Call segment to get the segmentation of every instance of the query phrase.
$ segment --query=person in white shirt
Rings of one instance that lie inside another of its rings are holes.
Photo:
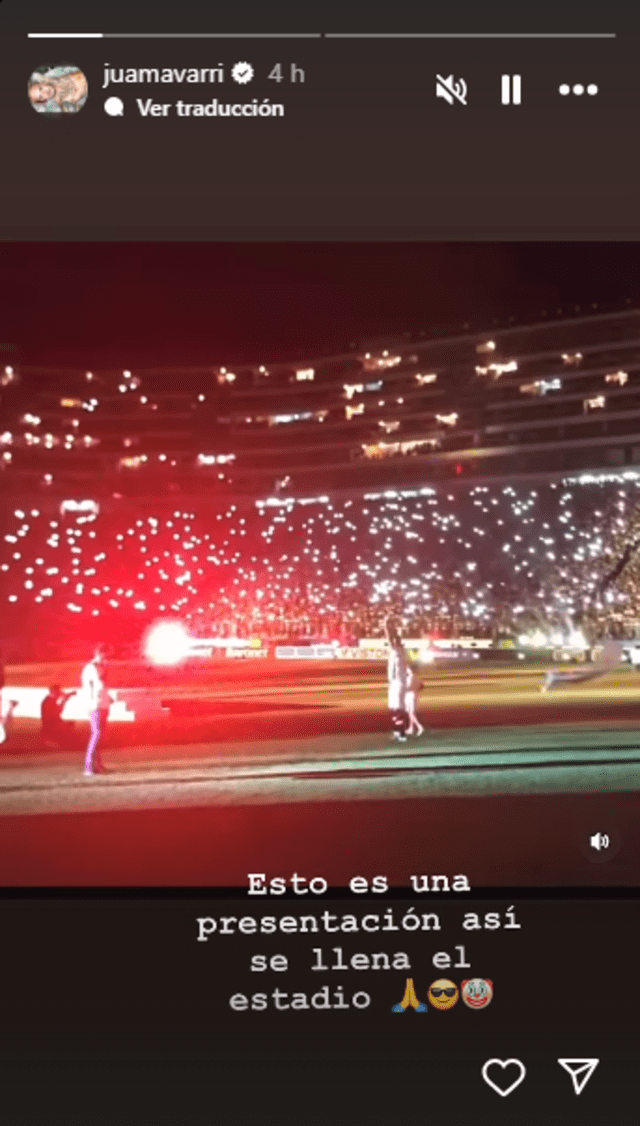
[[[387,671],[388,679],[388,706],[392,714],[393,737],[397,742],[405,742],[407,738],[406,688],[408,664],[404,647],[391,619],[388,619],[384,626],[390,648]]]
[[[10,700],[7,712],[4,714],[0,714],[0,744],[5,743],[11,736],[13,728],[13,715],[15,708],[19,705],[17,700]]]
[[[10,736],[13,726],[13,713],[19,702],[10,699],[6,714],[4,710],[3,691],[5,684],[5,669],[2,651],[0,648],[0,744],[5,743]]]
[[[104,738],[111,700],[105,685],[105,655],[102,648],[97,648],[91,661],[86,664],[82,672],[82,688],[88,703],[91,726],[91,734],[86,754],[84,769],[85,777],[106,772],[102,761],[101,744]]]
[[[405,696],[405,706],[409,721],[409,725],[407,730],[407,734],[421,736],[424,732],[424,728],[421,724],[417,716],[416,711],[419,693],[422,686],[422,682],[413,667],[409,664],[407,672],[407,680]]]

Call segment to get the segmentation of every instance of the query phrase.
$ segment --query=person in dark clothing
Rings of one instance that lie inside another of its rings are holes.
[[[74,690],[63,692],[59,685],[53,685],[44,699],[41,706],[41,732],[43,740],[46,746],[53,747],[63,746],[69,742],[70,737],[75,729],[75,725],[71,722],[62,720],[62,713],[68,699],[75,694]]]

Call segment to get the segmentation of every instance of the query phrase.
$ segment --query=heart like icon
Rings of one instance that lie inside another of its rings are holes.
[[[501,1096],[507,1096],[523,1081],[526,1075],[526,1069],[524,1065],[520,1060],[512,1059],[504,1061],[497,1059],[491,1059],[486,1062],[482,1069],[482,1075],[486,1083]],[[505,1073],[506,1069],[514,1066],[519,1071],[519,1075],[507,1087],[503,1086],[507,1078]],[[503,1071],[494,1073],[496,1076],[493,1080],[488,1073],[492,1069],[500,1068]]]

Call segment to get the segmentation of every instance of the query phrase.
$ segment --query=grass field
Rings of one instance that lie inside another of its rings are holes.
[[[86,780],[81,772],[89,724],[79,723],[68,748],[44,749],[36,719],[16,720],[12,735],[0,751],[0,882],[6,885],[243,885],[246,873],[309,865],[337,884],[358,870],[384,872],[401,883],[411,856],[426,871],[464,871],[476,886],[631,885],[637,882],[640,769],[640,679],[627,668],[588,684],[542,696],[540,670],[521,666],[428,669],[421,710],[426,735],[399,746],[391,743],[383,666],[262,662],[156,673],[129,662],[112,663],[109,685],[158,692],[170,709],[161,723],[111,723],[103,755],[110,773]],[[10,698],[11,685],[77,684],[78,664],[9,667],[4,698]],[[608,832],[620,843],[608,858],[589,854],[588,839],[594,832]]]

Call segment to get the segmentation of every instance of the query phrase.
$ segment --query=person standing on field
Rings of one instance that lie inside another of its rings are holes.
[[[391,712],[393,732],[393,738],[398,742],[406,742],[408,721],[406,710],[406,693],[408,666],[407,658],[403,644],[391,619],[385,622],[385,630],[390,649],[387,669],[388,683],[388,706]]]
[[[111,700],[105,684],[106,671],[104,650],[98,646],[91,661],[86,664],[82,672],[82,687],[88,701],[91,726],[91,734],[86,754],[84,769],[85,776],[92,776],[99,773],[107,773],[102,761],[101,748],[104,739]]]
[[[411,735],[416,734],[419,738],[424,732],[424,728],[417,716],[416,712],[420,690],[424,686],[414,667],[409,664],[407,674],[407,680],[405,698],[405,706],[409,722],[406,734]]]
[[[5,743],[9,738],[11,734],[13,726],[13,713],[18,704],[17,700],[9,700],[9,704],[5,715],[4,708],[3,692],[5,685],[5,669],[2,651],[0,649],[0,744]]]

